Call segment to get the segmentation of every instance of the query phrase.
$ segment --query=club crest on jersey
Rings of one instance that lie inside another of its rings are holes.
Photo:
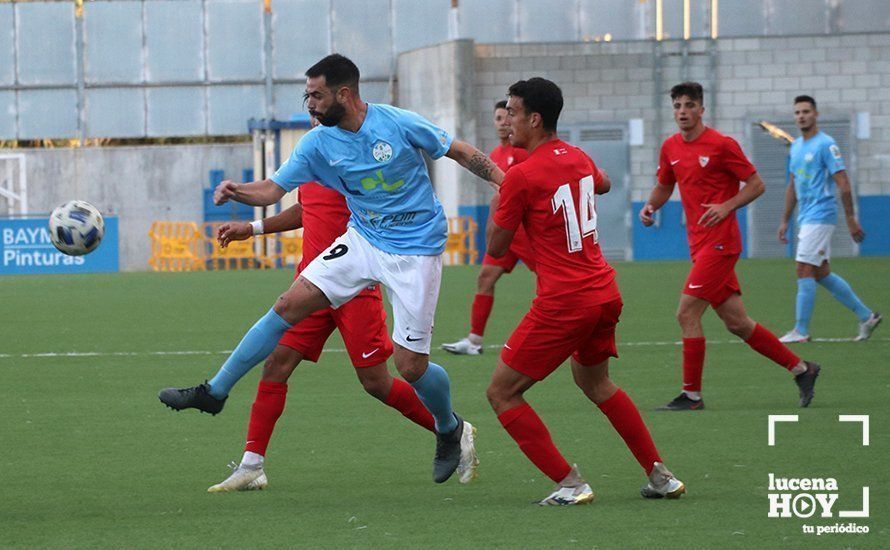
[[[701,167],[705,167],[708,163],[709,161],[709,157],[705,156],[700,156],[699,158],[699,162]]]
[[[811,162],[814,158],[814,157],[813,153],[806,153],[804,157],[805,162]]]
[[[387,162],[392,159],[393,154],[392,147],[387,143],[383,141],[377,141],[372,148],[372,153],[374,158],[379,162],[383,163]]]

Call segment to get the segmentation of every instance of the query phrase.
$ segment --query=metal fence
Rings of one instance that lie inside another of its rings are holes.
[[[458,37],[471,38],[480,43],[601,40],[824,33],[885,30],[890,28],[890,3],[885,0],[110,0],[18,1],[0,0],[0,139],[18,139],[227,135],[246,133],[246,120],[250,117],[287,119],[299,109],[304,70],[319,58],[335,50],[353,58],[363,71],[363,96],[372,101],[390,101],[395,59],[400,52]]]

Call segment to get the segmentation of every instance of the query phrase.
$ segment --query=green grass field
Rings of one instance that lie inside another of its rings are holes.
[[[206,488],[227,476],[226,462],[240,458],[246,423],[259,374],[256,368],[235,388],[221,416],[169,411],[157,401],[157,390],[169,385],[191,385],[207,378],[291,279],[290,271],[11,277],[0,279],[0,537],[0,546],[55,547],[362,547],[541,548],[890,547],[889,391],[890,326],[882,326],[868,343],[815,342],[794,349],[825,366],[812,407],[798,410],[796,387],[787,373],[738,342],[708,312],[706,330],[709,340],[704,385],[707,410],[700,413],[656,413],[652,409],[678,394],[680,378],[679,330],[672,316],[687,267],[686,262],[617,264],[625,305],[619,332],[621,358],[612,363],[612,376],[637,402],[669,467],[687,484],[689,492],[681,501],[645,501],[637,493],[644,479],[637,464],[599,411],[573,385],[565,367],[527,394],[569,460],[577,463],[598,494],[594,505],[574,508],[539,508],[530,503],[548,493],[552,484],[528,462],[498,423],[483,395],[498,353],[491,348],[481,357],[454,357],[437,350],[431,356],[450,372],[456,410],[479,426],[480,478],[469,486],[432,484],[430,470],[433,438],[363,392],[336,335],[318,365],[303,364],[291,380],[288,404],[267,455],[268,491],[233,494],[206,494]],[[742,261],[738,268],[750,314],[778,334],[793,325],[794,273],[791,261]],[[833,518],[768,519],[767,481],[769,472],[785,477],[835,477],[840,491]],[[477,268],[446,268],[435,333],[436,345],[465,335]],[[525,311],[535,288],[531,275],[521,268],[501,281],[486,343],[501,344]],[[866,302],[890,313],[890,258],[835,261],[835,270],[845,276]],[[850,338],[856,333],[855,319],[820,288],[812,330],[816,338]],[[802,535],[802,524],[827,525],[852,521],[870,528],[869,534]],[[779,425],[777,446],[767,446],[768,414],[800,414],[800,423]],[[838,414],[870,414],[870,446],[862,447],[859,424],[838,423]],[[870,486],[870,518],[840,519],[837,511],[861,509],[861,486]]]

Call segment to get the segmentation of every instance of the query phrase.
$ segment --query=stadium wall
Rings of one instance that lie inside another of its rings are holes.
[[[643,119],[643,144],[630,146],[631,216],[635,259],[686,258],[681,209],[674,206],[664,212],[665,222],[653,230],[633,222],[654,181],[659,147],[663,139],[676,131],[667,94],[670,86],[683,80],[699,80],[706,88],[706,123],[736,138],[750,154],[752,121],[763,119],[782,122],[792,122],[791,103],[796,94],[807,93],[816,97],[822,115],[857,120],[856,113],[868,113],[870,129],[868,137],[855,140],[855,151],[845,151],[857,187],[860,216],[868,237],[859,252],[864,255],[890,255],[890,228],[884,222],[890,206],[890,98],[890,32],[848,35],[720,39],[713,43],[709,40],[531,44],[474,44],[475,86],[458,89],[468,100],[448,97],[450,104],[474,104],[477,144],[487,152],[497,144],[490,124],[494,101],[503,98],[510,83],[536,75],[550,78],[562,87],[566,100],[560,123],[611,122],[627,123],[630,119]],[[438,58],[438,51],[456,48],[451,42],[403,54],[399,59],[399,102],[435,119],[441,95],[429,92],[439,89],[439,80],[451,78],[447,70],[430,71],[418,61]],[[490,190],[478,180],[469,184],[475,191],[462,195],[457,210],[485,217]],[[425,80],[423,88],[406,85],[421,72]],[[780,181],[768,181],[766,185],[785,185]]]
[[[148,233],[152,221],[192,221],[200,223],[204,220],[204,189],[209,187],[209,170],[224,170],[226,177],[239,180],[244,169],[252,168],[252,150],[250,144],[215,144],[207,145],[146,146],[138,147],[95,147],[68,149],[26,149],[29,209],[32,214],[48,213],[56,206],[74,198],[91,202],[106,215],[119,217],[119,248],[120,270],[147,270],[151,249]]]

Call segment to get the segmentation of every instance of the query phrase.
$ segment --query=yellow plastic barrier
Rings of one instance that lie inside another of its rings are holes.
[[[205,270],[203,242],[197,223],[191,222],[179,222],[157,221],[152,224],[149,234],[152,242],[152,255],[148,262],[154,271],[184,271]]]
[[[193,222],[179,222],[157,221],[152,224],[149,236],[152,242],[152,255],[148,262],[154,271],[174,271],[264,269],[296,265],[302,257],[302,237],[296,231],[287,234],[258,236],[242,241],[231,242],[224,250],[217,245],[216,236],[220,222],[206,223],[201,226]],[[456,217],[448,219],[448,235],[443,258],[445,265],[463,265],[475,263],[478,254],[475,242],[477,226],[471,217]]]
[[[275,236],[258,236],[241,241],[233,241],[225,248],[220,247],[216,240],[217,230],[224,222],[203,223],[203,244],[207,253],[207,269],[215,270],[266,269],[276,267],[275,257],[266,254],[268,240],[274,245]]]
[[[464,265],[475,264],[478,253],[475,242],[477,225],[472,217],[463,216],[448,218],[448,235],[443,260],[444,265]]]

